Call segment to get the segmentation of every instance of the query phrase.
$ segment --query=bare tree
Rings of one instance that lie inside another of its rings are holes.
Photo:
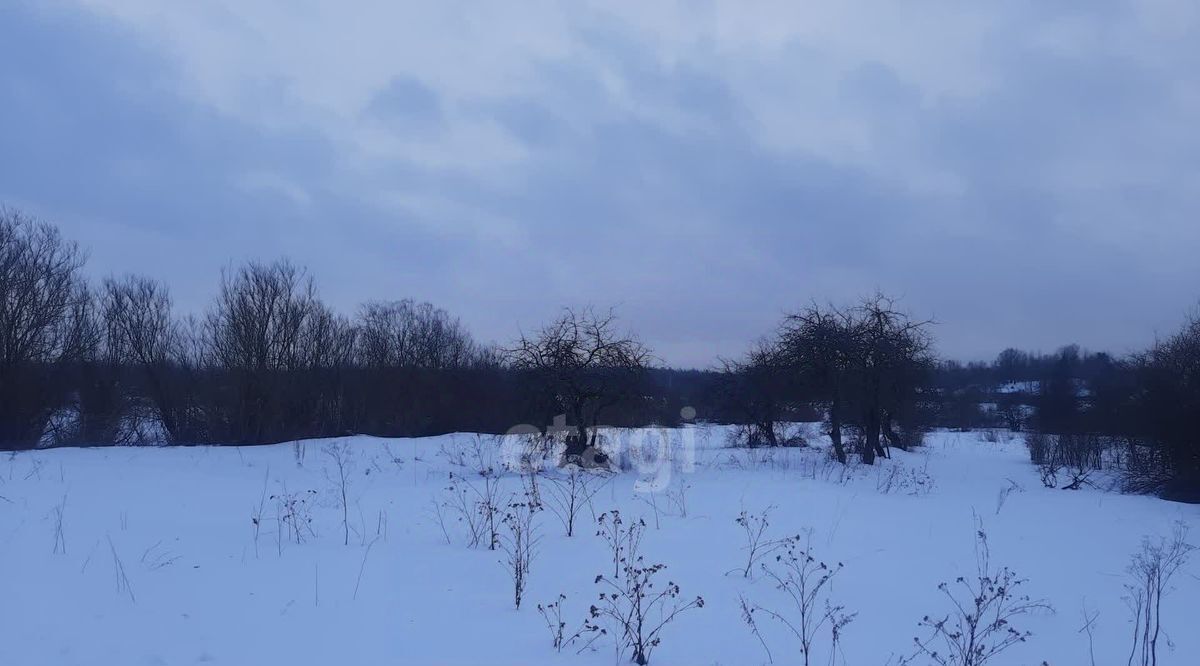
[[[66,402],[67,392],[63,382],[65,370],[94,351],[98,341],[91,310],[91,298],[81,275],[85,257],[76,244],[63,239],[55,227],[14,210],[0,208],[0,449],[30,448],[37,444],[52,413]]]
[[[495,385],[483,386],[496,377],[486,369],[493,360],[486,349],[477,344],[461,322],[445,311],[430,304],[407,300],[370,302],[361,307],[355,321],[357,330],[354,354],[356,386],[355,405],[360,411],[355,422],[357,430],[384,435],[415,435],[466,429],[484,429],[470,422],[499,404]],[[464,419],[474,427],[465,427]],[[488,396],[487,401],[475,396]]]
[[[798,376],[798,383],[811,395],[828,404],[828,431],[836,458],[844,464],[848,459],[843,441],[843,427],[846,421],[851,380],[856,360],[856,327],[850,314],[832,307],[824,307],[814,304],[800,312],[790,315],[785,319],[779,334],[779,357],[781,363],[791,368]]]
[[[370,302],[362,306],[359,316],[359,329],[356,352],[358,363],[369,368],[414,368],[437,369],[463,367],[473,362],[479,353],[477,345],[458,319],[451,317],[447,312],[428,303],[417,303],[407,299],[388,302]]]
[[[303,366],[303,354],[301,344],[306,322],[320,306],[311,279],[299,268],[285,260],[270,264],[250,263],[235,272],[223,274],[217,301],[207,316],[206,325],[211,357],[226,368],[256,370],[295,369]]]
[[[894,300],[882,294],[874,294],[853,308],[841,309],[814,305],[786,319],[780,333],[781,358],[797,373],[797,382],[829,404],[829,432],[836,456],[844,463],[846,454],[842,439],[842,427],[850,418],[856,422],[863,434],[860,451],[863,462],[871,464],[877,456],[886,456],[884,437],[890,446],[907,448],[914,443],[913,430],[897,429],[901,420],[913,421],[917,392],[932,362],[932,340],[927,330],[932,321],[914,319],[898,310]]]
[[[536,397],[546,411],[547,423],[554,415],[565,414],[574,430],[566,438],[566,448],[563,462],[594,464],[606,460],[597,448],[598,427],[605,410],[634,397],[651,359],[651,353],[635,337],[618,333],[614,313],[598,314],[592,309],[575,310],[567,309],[561,316],[531,336],[522,335],[507,352],[508,359],[514,369],[528,378],[535,387]]]
[[[172,301],[167,288],[163,283],[145,277],[129,275],[119,279],[110,277],[104,281],[100,297],[100,309],[104,326],[106,354],[112,364],[122,367],[128,366],[139,369],[145,383],[145,394],[153,405],[170,441],[177,441],[198,435],[189,422],[194,402],[191,389],[195,380],[189,359],[184,352],[185,340],[179,324],[172,316]]]
[[[220,406],[229,436],[239,441],[255,443],[284,439],[294,436],[335,433],[337,414],[331,413],[338,400],[339,382],[328,374],[349,362],[355,332],[344,319],[332,313],[318,298],[311,280],[303,270],[284,260],[269,264],[251,263],[223,277],[218,296],[204,322],[203,331],[207,364],[229,374],[234,391]]]
[[[749,447],[762,446],[778,446],[783,443],[780,428],[786,401],[785,375],[782,369],[780,349],[773,341],[763,339],[754,344],[741,360],[722,360],[723,369],[720,386],[722,403],[744,425],[736,431],[737,444]]]

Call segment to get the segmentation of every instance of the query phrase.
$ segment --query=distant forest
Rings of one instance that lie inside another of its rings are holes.
[[[0,449],[14,451],[41,447],[158,444],[257,444],[358,433],[385,436],[423,436],[459,431],[503,433],[522,423],[544,433],[554,423],[586,426],[567,443],[574,456],[596,445],[593,425],[672,426],[691,420],[739,425],[737,446],[804,446],[789,423],[823,421],[838,460],[869,464],[892,449],[918,447],[929,428],[1004,429],[1024,433],[1034,462],[1078,481],[1091,469],[1117,470],[1126,490],[1200,500],[1200,321],[1193,315],[1182,330],[1135,355],[1116,357],[1067,346],[1047,356],[1008,348],[992,362],[961,363],[937,358],[930,323],[906,313],[885,294],[870,294],[857,303],[801,306],[735,359],[716,359],[709,370],[666,369],[610,310],[568,309],[536,331],[499,345],[481,345],[455,317],[436,306],[410,299],[366,303],[351,314],[338,313],[324,303],[306,270],[285,260],[245,264],[219,276],[217,294],[205,313],[178,314],[165,283],[139,276],[112,277],[92,284],[83,276],[85,253],[52,225],[9,208],[0,213]]]

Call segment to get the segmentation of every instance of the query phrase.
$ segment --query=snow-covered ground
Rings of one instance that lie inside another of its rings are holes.
[[[501,444],[467,434],[412,440],[387,440],[363,437],[261,447],[59,449],[0,457],[0,664],[156,665],[161,664],[613,664],[615,652],[605,639],[579,654],[579,644],[556,653],[536,605],[566,594],[564,620],[574,629],[600,591],[594,579],[613,567],[589,508],[572,539],[549,510],[535,516],[541,537],[522,609],[513,610],[511,581],[498,551],[466,547],[462,528],[446,510],[440,522],[434,505],[445,500],[451,473],[470,475],[476,445],[499,462]],[[670,432],[674,462],[660,468],[658,494],[636,469],[615,475],[592,500],[596,514],[613,509],[649,523],[641,549],[648,561],[668,564],[661,577],[680,584],[683,597],[703,596],[705,607],[684,613],[664,631],[652,664],[765,664],[768,655],[740,618],[739,597],[781,610],[787,607],[767,579],[728,572],[745,564],[744,533],[735,520],[742,509],[754,514],[772,505],[771,534],[806,534],[816,557],[845,565],[830,588],[830,599],[858,615],[843,631],[844,664],[881,666],[892,656],[910,655],[921,617],[949,611],[937,584],[974,572],[976,518],[984,521],[994,561],[1029,579],[1023,591],[1051,602],[1056,611],[1021,618],[1014,624],[1035,634],[993,664],[1088,664],[1088,643],[1081,613],[1098,614],[1093,634],[1097,665],[1124,663],[1131,631],[1123,598],[1126,565],[1144,536],[1164,535],[1181,519],[1200,537],[1200,508],[1094,489],[1044,489],[1018,441],[988,443],[976,434],[934,433],[924,449],[846,475],[819,450],[751,451],[726,449],[722,428],[699,427]],[[1162,649],[1161,664],[1200,664],[1200,558],[1192,558],[1161,613],[1175,650]],[[312,531],[298,545],[278,523],[282,496],[295,499],[298,516],[310,515]],[[761,622],[776,663],[796,663],[797,649],[777,625]],[[331,446],[342,446],[349,457],[346,533]],[[521,476],[507,472],[500,481],[502,496],[522,492]]]

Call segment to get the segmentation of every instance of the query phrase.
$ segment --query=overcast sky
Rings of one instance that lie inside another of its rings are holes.
[[[143,273],[169,282],[181,310],[204,310],[224,265],[285,256],[309,268],[326,300],[349,313],[363,300],[411,297],[448,308],[484,340],[504,342],[570,305],[612,306],[667,363],[705,367],[769,330],[784,312],[813,300],[844,302],[878,287],[902,297],[907,310],[940,321],[935,332],[944,356],[989,359],[1006,345],[1048,351],[1067,342],[1124,353],[1174,329],[1200,297],[1200,3],[1190,0],[1043,2],[661,2],[653,0],[554,3],[86,0],[0,2],[0,202],[52,221],[90,250],[92,275]]]

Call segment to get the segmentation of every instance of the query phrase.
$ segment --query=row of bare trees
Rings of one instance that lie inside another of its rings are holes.
[[[307,272],[289,262],[253,263],[223,273],[216,298],[202,317],[177,317],[166,285],[138,275],[106,279],[92,288],[83,277],[85,254],[50,225],[13,210],[2,210],[0,222],[0,446],[13,450],[48,443],[131,443],[139,440],[190,443],[210,441],[254,443],[342,433],[349,430],[409,433],[440,428],[437,418],[470,401],[466,395],[482,387],[495,388],[496,353],[477,344],[458,321],[434,306],[407,301],[366,303],[353,321],[336,313],[321,300]]]
[[[1032,419],[1024,419],[1018,401],[1000,404],[1013,410],[1010,428],[1027,424],[1062,441],[1098,441],[1115,448],[1129,489],[1200,499],[1200,444],[1195,423],[1200,404],[1200,320],[1194,316],[1179,333],[1123,360],[1066,347],[1053,357],[1035,357],[1008,350],[992,366],[964,367],[953,373],[934,361],[929,321],[912,317],[880,293],[847,307],[812,305],[785,317],[776,331],[718,373],[658,368],[648,347],[620,328],[611,311],[565,310],[557,319],[501,348],[479,345],[457,319],[429,304],[405,300],[368,303],[347,318],[323,303],[308,273],[289,262],[252,263],[223,272],[213,304],[199,317],[177,315],[166,285],[141,276],[112,277],[90,285],[83,275],[85,253],[51,226],[14,210],[0,209],[0,448],[17,449],[52,443],[97,444],[153,442],[259,443],[357,432],[398,436],[457,431],[502,432],[519,423],[532,423],[543,433],[565,427],[568,458],[597,456],[597,426],[677,423],[682,413],[743,425],[746,445],[792,444],[785,422],[824,418],[838,460],[856,456],[865,462],[919,442],[924,428],[945,418],[971,399],[958,380],[987,375],[1014,381],[1036,376]]]
[[[178,315],[166,284],[141,276],[109,277],[92,288],[83,275],[85,254],[50,225],[9,209],[0,214],[0,444],[12,450],[53,444],[192,443],[264,443],[358,432],[385,435],[419,435],[455,431],[503,432],[518,423],[532,423],[545,434],[556,428],[568,428],[568,456],[578,457],[597,445],[597,427],[602,424],[639,425],[662,420],[662,412],[695,402],[651,379],[652,353],[633,336],[618,329],[615,315],[590,309],[566,310],[554,321],[502,348],[478,344],[460,321],[428,303],[403,300],[365,303],[352,318],[337,313],[321,299],[307,271],[287,261],[253,262],[223,272],[214,301],[200,317]],[[694,388],[704,383],[693,378],[679,383]]]
[[[167,286],[141,275],[107,279],[92,289],[83,277],[84,253],[50,225],[7,209],[0,216],[0,438],[5,448],[27,448],[47,443],[227,442],[257,443],[358,432],[405,436],[457,430],[502,431],[516,423],[534,423],[543,433],[565,427],[568,458],[596,455],[598,425],[670,422],[683,407],[703,406],[713,392],[710,374],[688,375],[655,368],[651,350],[619,327],[613,313],[573,309],[503,349],[480,346],[458,321],[434,306],[406,300],[368,303],[351,319],[338,314],[322,301],[306,271],[288,262],[252,263],[223,272],[213,304],[199,317],[176,315]],[[909,441],[903,435],[930,348],[925,322],[912,321],[881,295],[847,309],[812,307],[787,318],[774,339],[762,342],[745,360],[726,364],[721,402],[704,411],[719,419],[749,423],[767,444],[780,444],[776,423],[785,418],[808,418],[814,404],[826,406],[838,458],[846,459],[842,426],[859,429],[857,453],[867,461]]]

